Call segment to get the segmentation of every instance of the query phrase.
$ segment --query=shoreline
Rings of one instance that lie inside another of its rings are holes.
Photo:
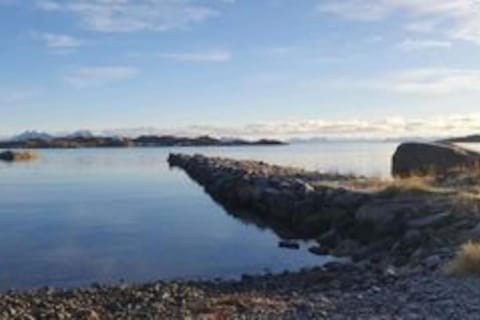
[[[142,284],[120,284],[112,286],[96,284],[81,288],[64,290],[51,288],[0,293],[0,319],[70,319],[87,320],[110,319],[187,319],[209,320],[226,319],[335,319],[339,320],[358,319],[476,319],[477,315],[480,289],[480,279],[467,279],[446,277],[439,268],[426,266],[421,269],[404,271],[391,267],[384,270],[379,267],[333,263],[326,266],[295,272],[284,272],[280,274],[256,276],[243,276],[241,280],[184,281],[154,281]]]

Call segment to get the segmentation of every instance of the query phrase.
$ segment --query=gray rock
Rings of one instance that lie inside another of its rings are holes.
[[[442,212],[444,213],[440,213],[420,218],[415,219],[408,221],[407,226],[410,228],[415,228],[419,229],[424,228],[430,228],[439,227],[445,224],[450,218],[452,216],[450,212]]]
[[[429,257],[424,260],[424,264],[427,268],[432,269],[436,268],[438,266],[442,263],[442,259],[438,255],[434,255]]]
[[[333,247],[336,246],[337,242],[338,242],[339,236],[336,230],[335,229],[331,229],[318,238],[317,241],[318,242],[323,246],[329,247]]]
[[[417,246],[422,240],[423,237],[421,232],[419,230],[415,229],[409,229],[404,235],[401,241],[402,246],[413,247]]]
[[[372,232],[376,231],[385,233],[394,232],[399,232],[404,227],[405,221],[405,217],[415,208],[416,204],[406,201],[379,200],[367,204],[360,207],[355,214],[355,219],[360,223],[369,224],[376,230],[369,230]]]
[[[320,246],[313,246],[308,249],[308,251],[311,253],[317,255],[324,256],[329,254],[329,250],[327,248]]]
[[[346,239],[341,241],[333,251],[333,255],[340,257],[346,256],[350,256],[354,254],[359,250],[361,246],[359,242],[351,239]]]
[[[394,278],[398,277],[398,273],[394,266],[389,266],[383,271],[384,276]]]
[[[283,240],[278,243],[278,245],[281,249],[282,248],[298,250],[300,247],[300,245],[296,242],[285,240]]]
[[[478,223],[475,227],[463,233],[462,237],[465,241],[468,240],[480,241],[480,223]]]

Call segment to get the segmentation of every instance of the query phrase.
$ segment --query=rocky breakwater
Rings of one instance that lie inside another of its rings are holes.
[[[440,249],[455,243],[455,236],[459,230],[475,227],[475,220],[464,213],[457,213],[456,203],[453,195],[447,192],[397,188],[389,184],[374,188],[355,188],[356,184],[367,185],[377,183],[366,178],[322,173],[271,165],[255,161],[242,161],[220,158],[212,158],[199,155],[170,154],[169,161],[171,166],[182,168],[216,200],[230,210],[241,212],[240,208],[275,226],[282,225],[273,230],[289,230],[278,235],[282,237],[316,239],[319,245],[310,249],[314,253],[353,257],[355,261],[378,264],[400,266],[426,263],[437,266],[448,254],[442,255],[427,262],[424,261],[439,252],[447,252]]]
[[[229,209],[252,209],[258,217],[272,221],[281,221],[294,237],[301,238],[309,238],[317,236],[334,227],[340,227],[351,222],[352,214],[363,204],[369,201],[371,197],[368,193],[350,191],[343,188],[330,187],[327,183],[337,183],[348,180],[352,177],[309,172],[304,170],[271,165],[262,162],[252,161],[241,161],[219,158],[210,158],[199,155],[191,156],[180,154],[171,154],[169,158],[169,165],[183,169],[196,181],[216,200]]]

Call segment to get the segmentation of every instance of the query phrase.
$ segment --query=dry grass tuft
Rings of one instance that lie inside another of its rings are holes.
[[[401,179],[395,179],[385,187],[384,192],[396,192],[400,193],[403,192],[426,193],[430,193],[439,192],[438,188],[435,188],[433,184],[435,180],[431,177],[426,177],[412,176],[412,177]]]
[[[15,154],[15,161],[29,161],[34,160],[38,158],[38,156],[36,153],[28,151],[24,151],[26,152],[20,152]]]
[[[469,241],[461,246],[461,247],[454,259],[447,265],[446,270],[447,274],[457,276],[461,276],[480,275],[480,242],[475,242]]]

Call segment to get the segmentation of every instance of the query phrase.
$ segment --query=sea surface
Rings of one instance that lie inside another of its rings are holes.
[[[76,150],[39,150],[39,159],[32,162],[8,164],[0,162],[0,290],[40,287],[44,286],[67,287],[87,285],[95,282],[115,284],[120,281],[139,282],[158,279],[236,277],[246,273],[259,273],[298,269],[323,264],[327,258],[313,255],[307,251],[308,243],[299,250],[278,249],[279,237],[271,230],[235,218],[213,200],[181,170],[169,168],[166,161],[169,152],[198,153],[244,159],[256,159],[278,164],[331,172],[350,173],[389,178],[391,156],[398,144],[392,143],[318,143],[274,146],[195,148],[80,149]]]

